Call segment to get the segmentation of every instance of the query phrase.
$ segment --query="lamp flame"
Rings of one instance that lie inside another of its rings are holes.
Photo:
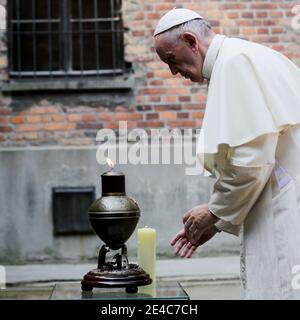
[[[115,164],[114,163],[110,158],[106,158],[106,161],[109,166],[111,170],[113,169]]]

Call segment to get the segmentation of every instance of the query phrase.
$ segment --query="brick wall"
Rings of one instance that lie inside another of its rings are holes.
[[[298,2],[286,0],[247,1],[223,0],[192,1],[126,0],[123,4],[123,17],[125,25],[128,29],[125,35],[125,48],[126,60],[132,63],[136,84],[131,93],[126,95],[121,92],[112,94],[111,98],[101,99],[103,94],[99,91],[89,97],[89,93],[84,93],[86,99],[81,99],[83,92],[58,94],[47,92],[41,92],[37,94],[26,92],[16,95],[5,94],[0,95],[0,146],[4,147],[34,145],[88,145],[95,144],[96,131],[102,128],[108,128],[117,129],[119,120],[128,120],[128,128],[197,128],[201,127],[206,101],[206,86],[195,84],[178,76],[172,76],[166,65],[160,62],[154,51],[152,35],[155,26],[161,14],[176,6],[181,6],[195,10],[208,19],[216,32],[247,39],[261,43],[281,52],[300,65],[300,34],[290,26],[293,17],[292,8]],[[5,34],[0,42],[0,68],[2,81],[8,80],[7,69],[7,54]],[[5,5],[6,0],[0,0],[0,4]]]

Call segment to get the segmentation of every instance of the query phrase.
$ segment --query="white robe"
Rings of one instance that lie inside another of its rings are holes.
[[[209,209],[221,220],[215,225],[220,229],[236,235],[241,235],[241,276],[243,287],[243,299],[300,299],[300,289],[293,286],[295,275],[292,269],[300,264],[300,82],[300,70],[286,58],[270,49],[238,39],[231,39],[216,35],[207,53],[203,71],[205,76],[210,79],[210,84],[202,134],[199,139],[197,152],[204,167],[210,172],[216,172],[218,178],[209,202]]]

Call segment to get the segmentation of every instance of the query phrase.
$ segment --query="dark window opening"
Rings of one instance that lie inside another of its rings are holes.
[[[121,13],[121,0],[9,0],[8,5],[8,31],[9,65],[10,77],[15,78],[27,78],[54,77],[58,76],[69,77],[116,75],[126,73],[126,66],[124,61],[123,38],[123,29]]]
[[[55,235],[64,235],[85,234],[89,234],[93,232],[90,224],[88,218],[88,209],[95,200],[95,187],[72,187],[74,188],[66,187],[58,187],[52,189],[52,209],[54,232]]]

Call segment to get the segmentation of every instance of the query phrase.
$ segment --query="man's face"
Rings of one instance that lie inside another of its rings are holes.
[[[198,47],[198,42],[197,38],[192,34],[188,34],[185,38],[185,34],[179,39],[178,43],[173,44],[169,43],[165,34],[162,34],[155,37],[155,48],[157,53],[162,61],[168,64],[169,68],[173,75],[179,73],[184,77],[194,82],[203,82],[202,70],[204,59],[201,54]]]

